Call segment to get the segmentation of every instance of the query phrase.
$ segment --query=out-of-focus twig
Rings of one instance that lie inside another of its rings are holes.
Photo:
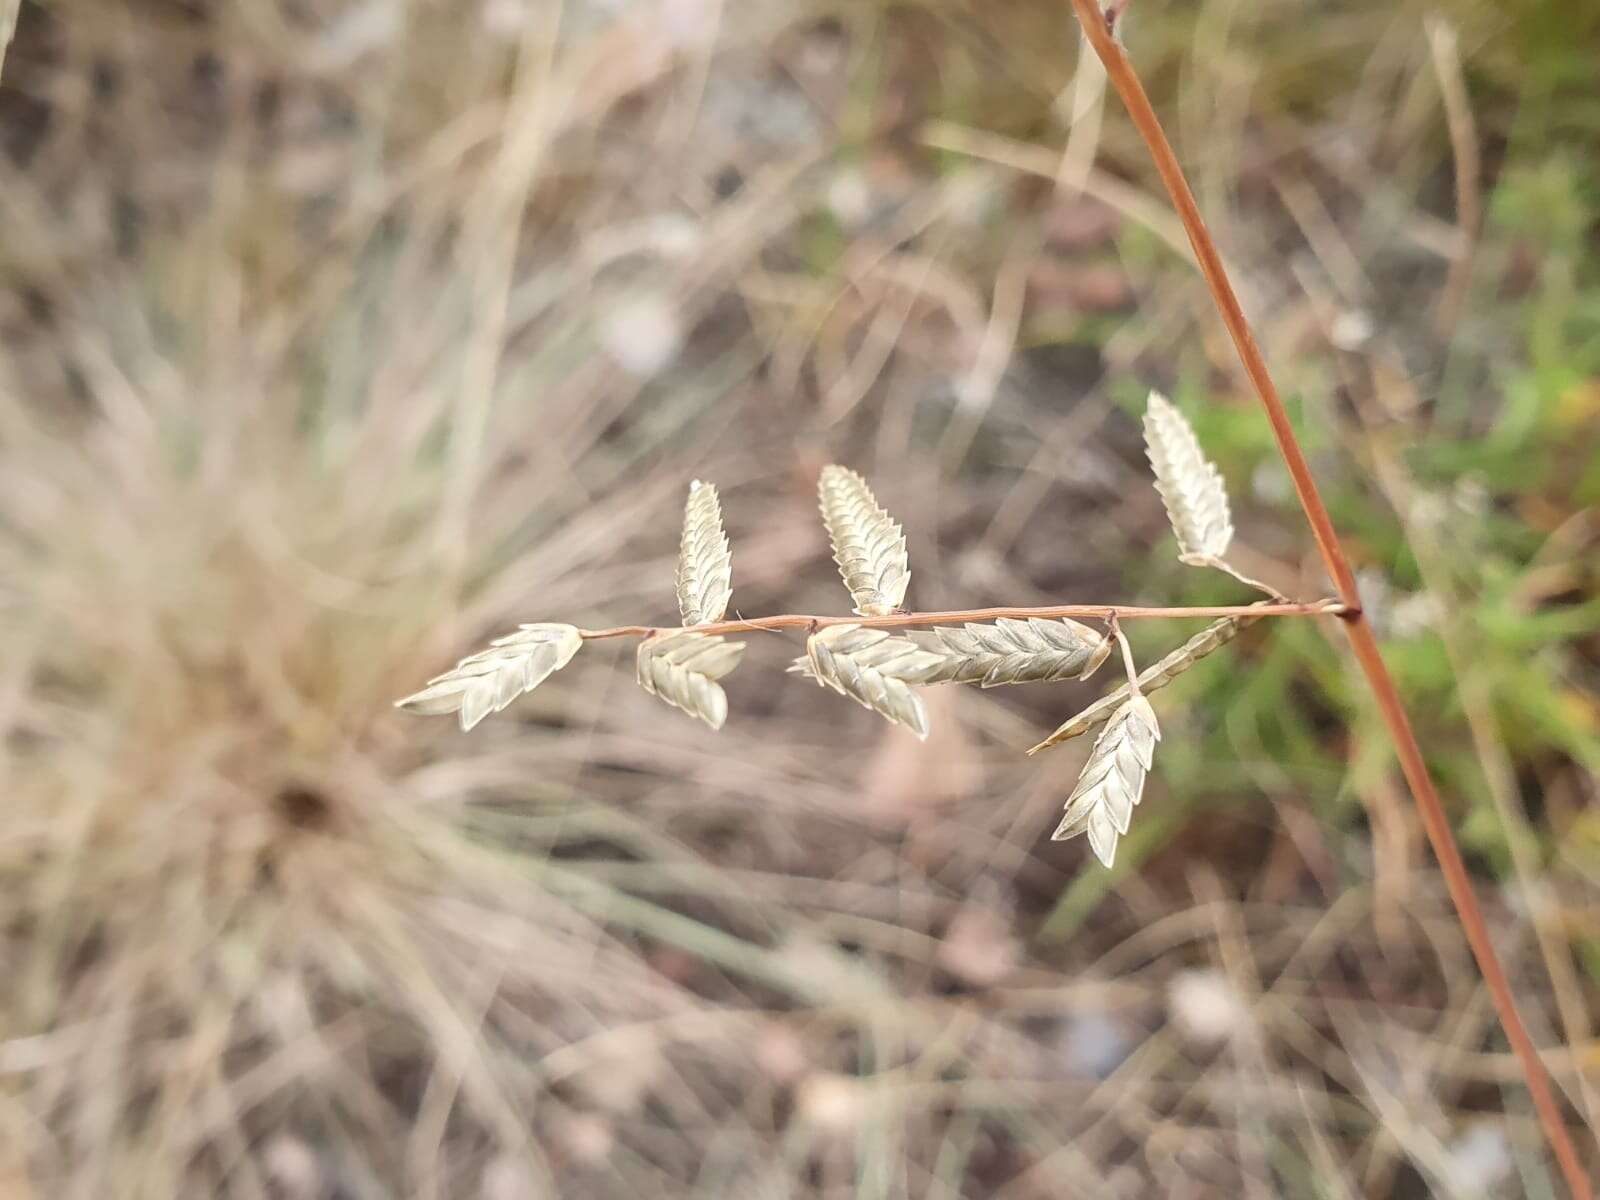
[[[1480,183],[1481,164],[1475,124],[1459,56],[1457,31],[1443,16],[1435,14],[1424,23],[1433,65],[1441,91],[1454,166],[1457,218],[1460,242],[1451,261],[1435,315],[1435,330],[1448,343],[1464,304],[1482,218],[1482,203]]]
[[[0,0],[0,70],[3,70],[4,57],[14,36],[21,0]]]

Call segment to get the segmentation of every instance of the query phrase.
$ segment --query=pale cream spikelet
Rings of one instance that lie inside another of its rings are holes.
[[[462,659],[452,670],[431,679],[427,687],[396,702],[396,706],[427,716],[458,712],[461,729],[470,730],[486,716],[499,711],[569,663],[583,643],[579,630],[571,625],[555,623],[523,624],[516,633],[494,640],[489,648]]]
[[[1066,805],[1062,820],[1052,836],[1055,841],[1086,834],[1097,857],[1108,868],[1113,865],[1118,838],[1127,832],[1134,807],[1138,805],[1160,733],[1155,713],[1145,696],[1133,695],[1114,712],[1101,733]]]
[[[885,616],[898,611],[903,602],[909,581],[908,557],[903,529],[880,507],[861,475],[841,466],[829,464],[819,476],[819,507],[833,547],[833,556],[859,616]]]
[[[1071,619],[1054,620],[1002,618],[992,623],[973,623],[915,631],[908,635],[916,644],[943,657],[945,662],[926,683],[951,682],[976,684],[982,687],[1088,678],[1104,662],[1113,645],[1109,637]]]
[[[714,623],[724,619],[731,596],[731,555],[723,524],[717,489],[711,484],[697,480],[692,482],[686,504],[676,574],[676,591],[683,625],[688,626]]]
[[[1199,565],[1214,565],[1222,559],[1232,541],[1233,525],[1223,478],[1215,465],[1207,459],[1190,424],[1176,407],[1157,391],[1150,392],[1143,424],[1147,454],[1184,562]]]
[[[827,626],[808,637],[805,670],[799,671],[915,733],[925,739],[928,731],[926,708],[914,689],[943,667],[944,656],[925,650],[909,639],[852,624]]]
[[[645,690],[684,712],[703,721],[713,729],[721,729],[729,710],[726,694],[718,682],[738,665],[745,648],[745,643],[729,642],[722,637],[690,632],[679,632],[645,638],[639,645],[636,660],[638,681]]]

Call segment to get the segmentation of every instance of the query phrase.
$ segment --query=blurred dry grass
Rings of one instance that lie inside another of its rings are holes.
[[[1230,364],[1119,114],[1081,118],[1068,156],[1075,45],[1061,5],[518,2],[189,5],[66,0],[27,10],[6,66],[0,174],[0,693],[7,817],[0,829],[0,1180],[19,1197],[1009,1196],[1541,1195],[1550,1187],[1514,1074],[1369,723],[1340,734],[1337,656],[1307,630],[1284,690],[1333,751],[1301,770],[1239,708],[1172,713],[1171,749],[1115,876],[1046,841],[1083,751],[1022,760],[1020,749],[1088,692],[937,693],[927,746],[781,678],[790,642],[755,637],[719,735],[655,704],[601,648],[471,736],[391,711],[388,701],[517,620],[670,620],[677,507],[692,476],[722,487],[734,549],[736,609],[843,611],[812,504],[815,468],[834,458],[863,470],[910,530],[917,605],[1172,600],[1180,582],[1120,399],[1152,379],[1232,395]],[[1136,12],[1132,34],[1170,104],[1209,207],[1336,480],[1365,499],[1350,404],[1391,402],[1383,348],[1435,360],[1450,343],[1431,322],[1460,237],[1450,218],[1448,124],[1417,5]],[[1503,942],[1543,1042],[1579,1035],[1550,1065],[1583,1112],[1594,982],[1571,964],[1569,940],[1596,936],[1591,873],[1543,866],[1523,859],[1570,935],[1539,943],[1526,910],[1496,904]],[[1321,591],[1278,477],[1234,476],[1252,571],[1305,596]],[[1460,49],[1499,88],[1507,17],[1464,9]],[[1551,824],[1594,798],[1582,750],[1548,769]],[[1232,660],[1256,690],[1284,661],[1253,639]],[[1220,725],[1225,762],[1182,748]],[[1244,407],[1210,432],[1251,445]]]

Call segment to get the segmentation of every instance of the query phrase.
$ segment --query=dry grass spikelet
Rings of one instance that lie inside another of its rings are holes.
[[[1147,452],[1171,525],[1178,540],[1182,561],[1198,565],[1211,565],[1221,560],[1232,540],[1233,526],[1224,482],[1218,469],[1205,455],[1191,425],[1168,399],[1152,390],[1143,422]]]
[[[953,682],[975,684],[983,687],[1087,678],[1102,665],[1112,648],[1112,640],[1071,619],[1047,620],[1002,618],[993,623],[967,623],[960,627],[943,627],[911,632],[908,637],[926,650],[940,655],[944,662],[925,682]]]
[[[523,624],[516,633],[494,640],[489,648],[462,659],[452,670],[433,678],[425,689],[395,702],[395,706],[424,715],[440,715],[458,711],[461,729],[470,730],[489,714],[499,712],[519,696],[531,691],[556,671],[566,666],[583,645],[578,629],[565,623]]]
[[[745,648],[745,643],[729,642],[720,637],[688,632],[645,638],[637,649],[637,678],[642,688],[673,706],[701,720],[713,729],[721,729],[729,710],[726,694],[716,681],[727,675],[738,665]]]
[[[1164,687],[1205,657],[1230,642],[1244,629],[1260,618],[1231,616],[1219,618],[1137,676],[1140,692],[1149,692]],[[1031,755],[1091,731],[1107,720],[1127,699],[1132,691],[1131,685],[1124,683],[1063,723],[1046,738],[1026,751]],[[1261,600],[1256,604],[1270,604],[1271,600]]]
[[[1065,813],[1052,839],[1063,840],[1087,833],[1093,851],[1107,868],[1113,865],[1118,837],[1127,832],[1134,807],[1138,805],[1160,733],[1154,710],[1142,695],[1134,695],[1113,714],[1097,741],[1075,787],[1066,804]]]
[[[808,638],[805,674],[926,739],[928,728],[926,709],[913,687],[926,682],[945,666],[945,657],[922,648],[908,638],[894,636],[883,630],[863,628],[850,623],[826,627]]]
[[[882,616],[894,613],[903,604],[909,581],[908,558],[903,530],[877,502],[862,476],[840,465],[829,465],[819,474],[819,505],[833,548],[833,556],[852,599],[856,613],[863,616]]]
[[[713,485],[697,480],[691,483],[685,511],[676,578],[677,596],[683,624],[687,626],[714,623],[724,618],[731,595],[731,556],[728,539],[724,531],[717,489]]]

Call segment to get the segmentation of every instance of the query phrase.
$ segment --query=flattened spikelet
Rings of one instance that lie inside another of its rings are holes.
[[[1141,692],[1150,692],[1165,686],[1200,660],[1235,638],[1239,632],[1262,618],[1235,615],[1218,619],[1137,676]],[[1131,695],[1131,688],[1125,683],[1062,724],[1045,739],[1026,752],[1031,755],[1086,733],[1104,722]],[[1256,605],[1274,603],[1270,600],[1261,600]]]
[[[1151,391],[1143,423],[1147,452],[1171,525],[1177,537],[1182,561],[1203,564],[1221,559],[1232,540],[1233,528],[1229,504],[1222,476],[1216,467],[1207,459],[1191,426],[1175,406],[1159,393]]]
[[[637,678],[642,688],[673,706],[703,721],[714,729],[721,729],[728,710],[726,694],[717,682],[737,667],[746,644],[729,642],[722,637],[689,632],[646,638],[640,643],[637,653]]]
[[[907,638],[893,636],[884,631],[852,625],[828,626],[808,638],[804,673],[924,738],[928,731],[926,711],[921,699],[912,688],[927,681],[946,665],[944,656],[919,647]]]
[[[683,624],[687,626],[713,623],[723,620],[731,595],[731,556],[723,525],[717,490],[713,485],[696,480],[691,485],[686,505],[676,576],[677,597]]]
[[[1127,832],[1134,807],[1138,805],[1160,733],[1153,709],[1143,695],[1133,696],[1116,710],[1101,733],[1070,797],[1052,840],[1063,840],[1086,833],[1095,854],[1106,867],[1112,867],[1118,838]]]
[[[945,658],[943,667],[925,682],[973,683],[985,687],[1089,677],[1104,661],[1113,645],[1108,637],[1070,619],[1055,620],[1002,618],[991,624],[968,623],[960,627],[940,627],[908,634],[916,644]]]
[[[470,730],[488,714],[504,709],[513,699],[531,690],[569,662],[583,643],[577,627],[555,623],[523,624],[516,633],[495,640],[490,647],[461,660],[450,672],[434,677],[426,688],[396,702],[396,706],[424,715],[436,715],[458,712],[462,730]]]
[[[862,477],[839,465],[828,465],[819,476],[819,506],[832,544],[834,557],[858,614],[865,616],[884,616],[897,611],[903,602],[909,580],[908,557],[902,528],[880,507]]]

